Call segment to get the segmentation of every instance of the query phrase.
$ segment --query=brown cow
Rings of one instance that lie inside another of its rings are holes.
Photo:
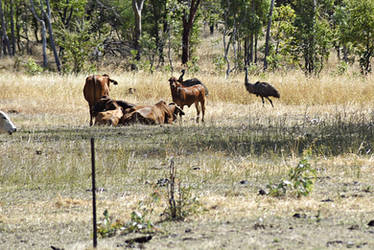
[[[106,74],[103,75],[96,75],[88,76],[86,79],[85,85],[83,91],[84,97],[88,103],[89,107],[90,115],[90,126],[92,126],[94,117],[93,110],[95,103],[103,96],[109,96],[109,90],[110,82],[111,82],[115,85],[119,84],[114,80],[112,79]]]
[[[115,100],[111,99],[107,96],[102,96],[95,104],[93,110],[93,115],[95,116],[100,112],[117,109],[118,107],[122,107],[123,111],[126,112],[130,112],[136,110],[134,109],[133,109],[136,105],[129,103],[125,101],[119,100]]]
[[[121,122],[125,125],[129,124],[138,123],[151,125],[158,124],[172,124],[177,118],[178,113],[181,117],[185,113],[174,103],[170,103],[168,106],[165,101],[162,100],[152,106],[136,106],[134,111],[128,114],[125,114]]]
[[[197,115],[196,122],[199,122],[200,111],[199,104],[200,102],[202,113],[202,122],[204,122],[205,110],[205,99],[206,101],[205,89],[203,85],[199,84],[187,87],[183,86],[175,77],[171,77],[169,80],[171,91],[173,102],[174,102],[179,106],[180,106],[182,110],[186,104],[189,108],[194,102],[196,107]]]
[[[95,125],[105,125],[116,126],[120,123],[119,122],[123,115],[123,112],[121,107],[118,107],[117,109],[105,111],[103,112],[99,112],[95,118]]]

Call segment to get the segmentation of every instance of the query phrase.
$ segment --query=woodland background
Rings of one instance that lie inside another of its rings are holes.
[[[371,73],[371,60],[374,54],[374,0],[192,0],[5,0],[0,0],[0,14],[1,30],[0,57],[15,57],[14,69],[19,70],[23,67],[30,72],[55,71],[63,73],[78,73],[96,71],[104,66],[122,70],[173,71],[180,63],[189,68],[192,73],[202,70],[199,56],[196,52],[197,45],[203,41],[202,36],[203,31],[209,29],[211,35],[219,33],[217,43],[222,43],[221,49],[209,59],[214,67],[214,73],[224,73],[228,78],[231,72],[242,71],[245,66],[250,66],[251,72],[297,69],[306,73],[318,75],[324,68],[329,58],[334,54],[338,59],[337,68],[339,72],[345,72],[350,65],[357,63],[361,74]]]

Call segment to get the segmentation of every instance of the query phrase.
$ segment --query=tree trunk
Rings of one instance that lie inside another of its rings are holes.
[[[257,50],[258,46],[258,34],[256,31],[255,35],[254,48],[254,64],[257,64],[257,57],[258,59],[257,55],[258,49]]]
[[[42,29],[42,44],[43,62],[43,68],[45,68],[45,70],[48,66],[47,51],[46,52],[47,45],[46,32],[46,28],[45,23],[42,19],[38,17],[35,11],[35,9],[34,5],[33,0],[30,0],[31,8],[31,10],[36,20],[41,23]]]
[[[189,10],[189,14],[184,10],[183,16],[182,19],[183,23],[182,44],[182,64],[185,64],[189,61],[190,57],[190,36],[193,26],[197,10],[201,1],[202,0],[191,0],[190,8]]]
[[[274,0],[271,0],[271,3],[268,18],[268,22],[266,30],[265,48],[264,61],[264,63],[263,70],[266,71],[268,66],[267,58],[269,54],[269,50],[270,34],[272,20],[272,16],[274,4]]]
[[[4,55],[10,54],[11,52],[9,39],[7,35],[7,31],[5,19],[2,6],[2,0],[0,0],[0,10],[1,28],[1,35],[3,50]]]
[[[11,56],[13,56],[15,55],[16,47],[16,40],[15,31],[14,14],[14,4],[13,0],[10,0],[10,15],[11,33],[11,53],[10,51]]]
[[[58,73],[59,72],[61,72],[61,64],[59,59],[57,50],[55,45],[53,33],[53,30],[51,22],[51,12],[50,7],[49,0],[45,0],[47,7],[47,12],[45,12],[42,8],[43,15],[44,15],[47,22],[48,28],[49,37],[50,43],[51,48],[53,52],[56,65]]]
[[[134,12],[135,20],[134,39],[134,45],[136,52],[135,60],[139,61],[141,57],[140,45],[140,41],[142,30],[142,25],[141,21],[142,15],[142,11],[144,3],[145,0],[132,0],[132,7]],[[136,65],[132,65],[131,67],[133,71],[134,70],[136,69]]]
[[[159,28],[160,26],[159,25],[160,23],[164,24],[165,20],[165,17],[161,14],[166,12],[162,12],[161,8],[165,7],[163,6],[165,5],[160,6],[160,5],[156,0],[152,0],[153,13],[153,17],[155,21],[152,28],[154,36],[155,36],[156,48],[158,55],[158,63],[157,67],[161,66],[159,65],[164,65],[164,48],[165,40],[164,40],[162,35],[160,36],[161,35],[163,31]]]

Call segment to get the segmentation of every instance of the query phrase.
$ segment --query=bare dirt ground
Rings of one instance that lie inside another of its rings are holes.
[[[369,189],[373,184],[364,178],[360,181],[340,182],[338,176],[325,176],[317,181],[316,188],[311,197],[298,199],[290,198],[271,198],[256,194],[257,187],[263,183],[252,180],[245,184],[234,183],[232,187],[226,187],[221,190],[224,194],[201,195],[201,201],[206,211],[195,215],[183,222],[165,222],[155,225],[159,229],[153,234],[132,233],[98,240],[98,249],[117,249],[134,248],[157,249],[313,249],[330,249],[351,248],[374,249],[374,228],[369,222],[374,219],[374,213],[372,206],[374,199],[373,190]],[[52,246],[67,249],[90,249],[92,245],[92,224],[90,192],[86,190],[71,190],[67,187],[63,190],[46,190],[36,187],[28,190],[5,188],[1,189],[0,224],[0,249],[51,249]],[[102,218],[103,210],[109,208],[115,214],[130,210],[134,205],[133,200],[127,188],[108,188],[98,193],[98,217]],[[232,189],[236,190],[234,196],[226,194]],[[146,242],[137,244],[137,240]]]

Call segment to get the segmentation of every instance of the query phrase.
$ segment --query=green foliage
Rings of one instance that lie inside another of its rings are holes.
[[[98,39],[93,36],[90,32],[91,26],[90,22],[83,20],[80,22],[76,22],[74,25],[74,30],[70,29],[65,29],[63,28],[57,32],[58,36],[56,37],[56,41],[58,45],[64,48],[64,53],[62,58],[63,64],[63,73],[73,73],[77,74],[83,71],[92,71],[94,66],[89,62],[95,49],[99,50],[99,45],[102,41],[102,39]]]
[[[344,61],[340,61],[337,65],[337,72],[335,72],[339,75],[342,75],[347,72],[348,68],[348,63]]]
[[[327,6],[331,6],[325,3],[316,2],[308,0],[296,0],[295,10],[296,16],[294,24],[296,28],[294,43],[295,48],[292,52],[294,58],[304,58],[303,62],[299,60],[299,64],[306,74],[316,74],[320,73],[324,66],[324,63],[327,61],[332,42],[332,33],[325,13],[330,10]],[[328,2],[329,0],[324,1]]]
[[[104,217],[102,221],[98,223],[97,231],[99,236],[103,238],[110,237],[114,236],[118,234],[123,234],[121,235],[132,233],[153,233],[155,228],[153,224],[147,217],[152,210],[148,206],[139,208],[144,212],[142,213],[136,211],[132,211],[130,217],[130,221],[124,223],[118,219],[114,220],[109,214],[107,209],[103,212]],[[143,202],[139,202],[140,205]]]
[[[98,223],[97,232],[99,236],[103,238],[115,236],[118,229],[119,230],[122,226],[122,225],[119,220],[114,221],[113,219],[109,214],[108,210],[106,209],[103,214],[104,216],[103,221]]]
[[[347,19],[341,22],[346,23],[342,29],[342,39],[349,42],[353,43],[356,49],[356,54],[360,56],[359,62],[361,70],[361,73],[366,74],[371,72],[371,59],[374,55],[374,36],[373,32],[374,26],[374,0],[355,0],[351,1],[345,0],[344,2],[346,6],[345,15],[343,16]]]
[[[273,69],[281,67],[285,67],[289,65],[293,66],[297,64],[296,63],[292,54],[295,49],[295,39],[294,35],[296,28],[293,24],[296,17],[295,12],[289,5],[282,6],[274,8],[274,12],[273,21],[271,32],[274,42],[274,46],[270,46],[270,54],[268,58],[267,57],[269,68]]]
[[[289,171],[288,175],[288,179],[282,179],[280,183],[276,184],[270,184],[266,186],[269,190],[269,195],[277,197],[286,195],[286,193],[288,190],[293,192],[297,197],[306,196],[310,194],[313,188],[316,177],[316,170],[312,168],[308,160],[308,155],[311,153],[307,153],[304,158],[300,160],[297,166]]]
[[[224,70],[224,68],[226,64],[224,57],[220,55],[215,55],[213,58],[213,63],[215,66],[216,73],[217,72],[223,72]]]
[[[191,73],[195,73],[199,71],[200,69],[198,65],[198,62],[200,58],[198,56],[194,56],[189,59],[191,60],[187,62],[187,66],[189,70]]]
[[[25,63],[26,72],[29,74],[34,75],[42,73],[44,71],[42,67],[36,63],[33,59],[29,58],[26,64]]]

